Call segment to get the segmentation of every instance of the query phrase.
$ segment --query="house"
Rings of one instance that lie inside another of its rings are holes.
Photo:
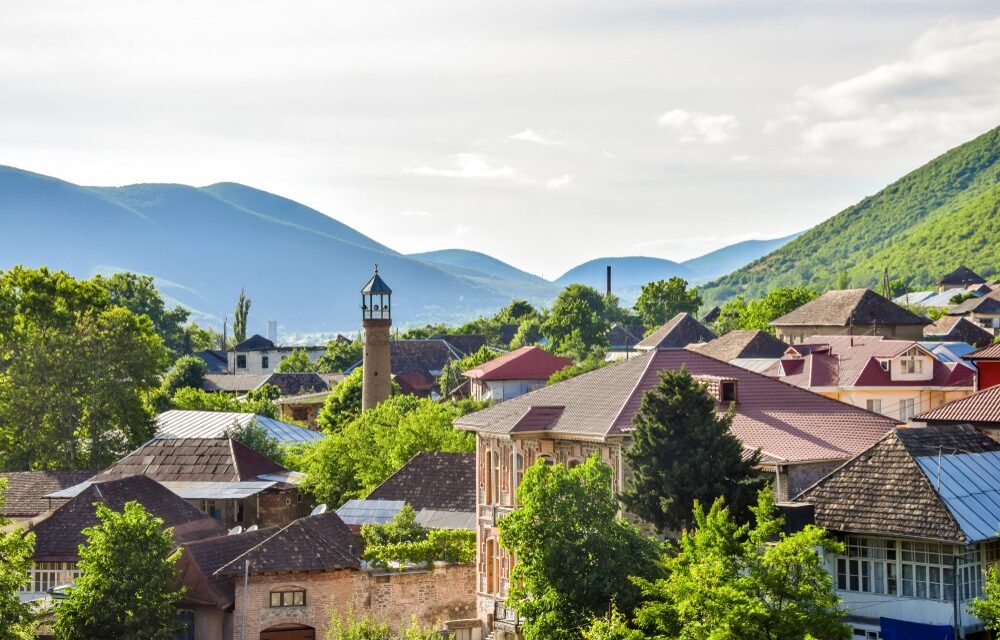
[[[636,345],[642,341],[646,331],[644,326],[640,324],[628,324],[614,323],[608,331],[608,359],[618,359],[628,357],[628,355],[636,351]]]
[[[137,501],[150,513],[163,520],[163,527],[170,528],[175,542],[182,543],[223,535],[227,532],[222,525],[149,477],[139,475],[125,478],[104,480],[90,484],[34,526],[35,545],[29,585],[22,590],[22,599],[34,599],[45,596],[51,589],[71,583],[78,575],[79,546],[86,541],[82,530],[98,524],[95,503],[99,502],[116,511],[122,511],[127,501]]]
[[[924,328],[924,340],[962,342],[979,347],[983,347],[992,343],[994,339],[994,334],[964,316],[944,315],[932,324]]]
[[[21,471],[19,472],[0,472],[0,479],[7,480],[7,489],[3,496],[3,505],[0,509],[0,519],[12,520],[15,524],[29,523],[64,504],[65,500],[52,500],[46,497],[49,494],[75,485],[86,480],[94,475],[94,471]]]
[[[650,351],[456,419],[454,427],[477,433],[476,489],[478,521],[477,590],[481,620],[498,640],[511,637],[518,629],[517,617],[505,606],[513,560],[498,542],[497,520],[516,507],[516,490],[525,469],[539,460],[573,466],[596,454],[613,469],[613,490],[621,491],[627,471],[622,451],[629,444],[633,421],[645,393],[659,384],[658,372],[685,369],[705,384],[716,399],[720,413],[733,409],[732,433],[742,441],[747,452],[761,450],[761,472],[772,475],[779,500],[798,493],[848,459],[872,445],[898,425],[898,421],[777,381],[684,348]]]
[[[256,334],[241,342],[229,350],[227,356],[227,371],[232,374],[243,375],[259,375],[273,372],[280,361],[296,350],[303,350],[312,362],[319,360],[326,352],[326,346],[278,346],[272,340]]]
[[[425,626],[474,617],[474,566],[413,567],[403,571],[373,569],[361,561],[362,542],[337,514],[331,512],[300,519],[286,526],[215,572],[217,576],[235,578],[234,623],[241,637],[256,640],[313,640],[326,638],[333,614],[345,619],[351,611],[357,616],[371,614],[396,630],[408,626],[413,618]],[[471,634],[464,637],[480,640],[480,635]]]
[[[257,414],[233,412],[220,412],[176,409],[160,413],[156,419],[156,431],[153,439],[194,438],[217,439],[237,431],[245,430],[251,424],[262,429],[271,440],[283,445],[289,445],[313,442],[323,438],[323,434],[280,420]]]
[[[476,530],[475,453],[419,452],[398,471],[373,490],[364,500],[350,500],[336,512],[350,526],[358,528],[367,523],[381,524],[391,521],[407,503],[416,513],[416,522],[427,528]]]
[[[981,285],[986,283],[985,279],[962,264],[952,272],[942,277],[939,283],[939,292],[943,293],[955,289],[966,289],[971,286],[976,285]]]
[[[973,297],[949,308],[948,316],[961,316],[966,318],[995,335],[1000,334],[1000,288],[979,297]]]
[[[84,483],[50,494],[53,498],[70,498],[84,492],[95,483],[141,475],[147,476],[227,527],[272,526],[285,524],[308,513],[310,506],[296,488],[302,475],[287,469],[236,440],[225,438],[175,438],[152,440]]]
[[[399,386],[402,392],[423,397],[437,397],[438,382],[445,365],[449,362],[464,357],[462,353],[448,342],[442,339],[415,339],[411,340],[390,340],[390,363],[393,379]],[[355,369],[362,365],[360,361],[343,372],[348,375]]]
[[[721,308],[718,306],[713,306],[710,310],[703,315],[701,320],[703,324],[707,325],[712,323],[716,321],[721,314]]]
[[[430,339],[442,340],[446,342],[456,351],[464,357],[475,353],[487,344],[487,339],[485,335],[477,334],[452,334],[438,333],[430,336]]]
[[[656,349],[684,348],[692,344],[708,342],[717,338],[716,334],[702,324],[690,313],[684,312],[676,315],[660,327],[653,331],[636,345],[637,350],[646,351]]]
[[[977,382],[977,389],[980,390],[986,389],[1000,384],[1000,343],[997,343],[977,350],[965,356],[965,359],[975,365],[978,371]]]
[[[525,346],[481,364],[463,373],[470,381],[470,396],[477,400],[489,400],[493,402],[501,402],[518,396],[544,386],[551,375],[573,363],[573,358],[556,356],[536,346]]]
[[[703,354],[758,373],[763,372],[774,364],[787,351],[788,345],[766,332],[749,330],[734,330],[709,342],[689,345],[688,348]]]
[[[817,335],[879,335],[889,338],[907,340],[920,340],[923,336],[923,327],[932,323],[929,319],[915,314],[869,289],[831,290],[771,322],[778,338],[789,344],[801,342],[807,337]]]
[[[218,536],[179,545],[181,555],[177,564],[180,582],[185,588],[185,593],[178,605],[179,621],[187,626],[186,634],[179,635],[179,639],[194,638],[201,640],[230,640],[234,639],[235,576],[216,576],[217,571],[276,533],[279,528],[271,527]]]
[[[931,410],[914,416],[913,421],[938,426],[972,425],[993,439],[1000,441],[1000,385],[987,388],[970,396],[953,401]]]
[[[905,422],[918,413],[941,405],[952,400],[970,395],[975,391],[975,371],[964,364],[942,362],[931,352],[915,341],[889,339],[879,336],[832,336],[808,336],[804,341],[789,348],[784,356],[766,373],[783,381],[844,402],[895,418]]]
[[[285,421],[292,420],[298,423],[306,425],[309,429],[319,431],[319,426],[317,420],[319,414],[329,397],[334,392],[331,390],[305,393],[287,397],[281,397],[276,401],[279,411],[279,419]]]
[[[982,630],[982,624],[965,610],[969,600],[982,594],[983,570],[1000,559],[1000,543],[997,539],[997,523],[1000,516],[1000,444],[968,426],[897,429],[800,494],[794,502],[812,507],[815,524],[827,529],[846,546],[844,553],[824,558],[856,637],[879,638],[880,617],[926,625],[955,626],[962,635]]]
[[[208,392],[221,392],[241,396],[267,385],[275,386],[283,397],[328,390],[344,378],[342,373],[323,374],[314,372],[299,372],[287,373],[275,372],[268,374],[248,374],[234,375],[230,373],[209,373],[205,375],[201,388]]]
[[[225,373],[229,371],[227,352],[224,350],[204,350],[191,354],[201,359],[206,364],[206,373]]]

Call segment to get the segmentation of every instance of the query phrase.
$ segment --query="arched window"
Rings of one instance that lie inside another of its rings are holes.
[[[570,469],[574,468],[580,465],[581,461],[579,459],[573,458],[575,459],[570,459],[567,464],[567,467]]]

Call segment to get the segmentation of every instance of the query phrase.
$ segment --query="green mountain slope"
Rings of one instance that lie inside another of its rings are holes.
[[[850,287],[877,286],[886,267],[892,279],[902,279],[913,290],[935,285],[940,277],[962,263],[986,276],[1000,268],[1000,127],[947,152],[880,191],[841,212],[768,255],[700,289],[707,302],[718,302],[739,294],[757,298],[773,287],[806,284],[822,290],[835,287],[842,273],[846,273]]]

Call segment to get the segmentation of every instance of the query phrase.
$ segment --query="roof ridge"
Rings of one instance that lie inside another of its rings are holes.
[[[613,419],[604,434],[609,435],[616,427],[623,413],[645,378],[656,357],[658,350],[651,350],[652,355],[649,359],[639,376],[636,377],[636,380],[631,391],[625,395],[623,402],[621,406],[616,413]],[[619,427],[619,431],[623,430]]]

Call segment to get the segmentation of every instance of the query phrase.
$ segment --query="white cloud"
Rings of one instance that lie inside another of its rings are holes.
[[[403,171],[411,175],[457,178],[481,178],[485,179],[508,178],[516,178],[520,175],[510,167],[506,165],[498,167],[491,165],[487,158],[481,154],[467,153],[461,153],[451,156],[454,166],[450,168],[434,168],[427,165]]]
[[[431,213],[427,211],[415,210],[404,210],[400,212],[404,217],[425,218],[431,217]]]
[[[735,154],[737,155],[732,155],[729,159],[730,162],[735,163],[745,163],[751,161],[751,156],[742,154]]]
[[[796,98],[779,118],[770,121],[763,127],[766,134],[788,128],[796,130],[803,147],[814,152],[838,144],[846,144],[864,148],[877,148],[904,141],[959,139],[970,137],[1000,123],[1000,23],[999,19],[962,23],[949,21],[927,31],[915,41],[905,58],[877,66],[859,75],[822,87],[804,86],[797,91]]]
[[[571,174],[564,174],[562,175],[548,180],[545,186],[549,189],[560,189],[570,184],[574,180],[574,176]]]
[[[739,125],[738,119],[732,114],[709,114],[675,109],[660,115],[657,119],[657,124],[662,127],[677,132],[679,136],[678,141],[684,143],[720,144],[734,139]]]
[[[518,141],[531,143],[544,146],[562,146],[562,142],[536,132],[529,128],[512,135],[507,138],[512,141]]]

